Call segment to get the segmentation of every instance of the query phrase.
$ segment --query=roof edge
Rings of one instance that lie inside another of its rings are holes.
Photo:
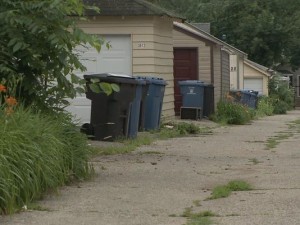
[[[172,18],[179,19],[182,21],[183,21],[187,18],[185,18],[170,11],[162,7],[145,0],[134,0],[135,2],[144,6],[148,8],[154,12],[160,11],[163,12],[159,15],[163,16],[164,16],[164,15]]]
[[[246,59],[245,58],[244,63],[256,70],[263,73],[269,77],[271,76],[271,74],[274,70],[271,69],[259,64],[248,59]],[[266,69],[266,71],[259,67],[258,66],[258,65],[262,67],[265,67]],[[268,71],[269,70],[271,71]]]
[[[227,43],[219,39],[211,34],[204,31],[189,23],[185,22],[182,24],[184,24],[195,30],[203,35],[204,35],[212,39],[212,41],[220,45],[226,46],[228,48],[235,52],[239,53],[239,54],[244,56],[248,56],[248,54],[242,51]],[[178,26],[179,24],[177,23],[173,23]]]

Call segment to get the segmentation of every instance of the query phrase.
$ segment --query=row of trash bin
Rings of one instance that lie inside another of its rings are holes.
[[[255,109],[257,108],[258,96],[259,92],[251,90],[230,90],[229,94],[233,99],[234,102],[240,103],[249,107]]]
[[[87,85],[86,97],[91,100],[91,115],[90,124],[84,124],[82,128],[83,132],[87,133],[95,140],[103,140],[110,141],[121,136],[129,138],[133,138],[137,136],[138,131],[158,129],[159,127],[163,101],[166,83],[163,79],[155,77],[135,77],[124,75],[123,76],[106,73],[102,74],[84,75]],[[113,92],[110,96],[103,93],[95,93],[90,89],[91,79],[95,79],[95,78],[100,80],[100,82],[112,83],[117,84],[120,88],[120,92]]]

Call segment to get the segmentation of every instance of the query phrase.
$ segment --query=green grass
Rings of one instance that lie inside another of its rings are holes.
[[[184,217],[188,218],[188,221],[186,225],[209,225],[214,223],[210,217],[212,217],[217,216],[217,215],[210,211],[204,211],[197,213],[193,213],[192,211],[192,207],[187,207],[181,216]]]
[[[92,149],[93,155],[109,155],[122,154],[131,152],[135,150],[139,147],[145,145],[149,145],[157,140],[161,140],[178,137],[182,137],[190,135],[205,134],[211,134],[212,132],[210,128],[205,127],[203,128],[191,123],[180,122],[180,123],[169,122],[161,126],[160,130],[154,130],[150,132],[145,132],[141,133],[134,139],[119,139],[115,141],[120,144],[115,146],[103,147],[93,147]],[[163,154],[156,151],[150,151],[148,152],[143,152],[139,154]]]
[[[46,207],[41,206],[35,203],[29,203],[28,207],[27,205],[27,210],[40,211],[48,211],[48,212],[52,211],[52,210]]]
[[[86,137],[80,133],[76,126],[71,122],[70,118],[63,114],[54,116],[33,113],[31,110],[25,110],[20,108],[9,116],[0,115],[0,122],[2,125],[0,131],[0,214],[9,214],[13,213],[34,200],[40,198],[47,190],[54,190],[58,187],[66,184],[75,179],[81,180],[89,177],[94,170],[88,162],[90,154],[90,150],[87,144]]]
[[[287,133],[280,133],[277,135],[273,137],[268,138],[266,144],[266,148],[267,150],[271,149],[276,148],[277,145],[280,144],[280,141],[285,140],[293,136],[293,133],[289,132]]]
[[[212,191],[211,196],[206,200],[211,200],[215,199],[224,198],[228,197],[232,192],[233,191],[247,191],[252,190],[252,189],[251,185],[244,181],[239,180],[235,180],[230,182],[226,185],[223,185],[215,187]]]
[[[255,166],[256,165],[261,162],[256,158],[252,158],[248,160],[250,161],[248,162],[252,162]]]
[[[211,194],[211,197],[207,198],[211,200],[216,199],[228,197],[231,194],[232,190],[231,191],[229,187],[226,186],[228,185],[224,185],[222,186],[218,186],[214,188]]]
[[[272,137],[268,138],[265,144],[267,150],[271,149],[276,148],[277,145],[281,143],[280,142],[294,136],[295,133],[300,133],[300,119],[293,121],[287,124],[288,126],[288,130],[284,132],[280,132],[279,134]]]
[[[201,201],[199,200],[195,200],[194,199],[193,204],[197,207],[201,206],[201,202],[200,204]]]
[[[248,123],[253,119],[254,119],[255,114],[255,110],[244,105],[235,102],[229,101],[219,101],[217,105],[217,109],[215,114],[211,116],[211,119],[219,123],[224,124],[228,124],[243,125]]]
[[[120,143],[120,145],[105,147],[93,147],[92,150],[93,155],[111,155],[128,153],[133,151],[137,148],[144,145],[150,145],[155,140],[153,136],[152,135],[148,135],[144,134],[134,139],[120,139],[116,141],[119,143]]]
[[[227,187],[232,191],[247,191],[252,190],[252,189],[251,185],[244,181],[238,180],[234,180],[236,181],[232,181],[228,183]]]

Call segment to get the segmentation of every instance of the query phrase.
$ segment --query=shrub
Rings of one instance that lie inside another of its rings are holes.
[[[276,100],[278,101],[274,101],[274,114],[286,114],[287,112],[290,108],[289,104],[281,100]]]
[[[268,97],[263,96],[258,99],[258,102],[256,112],[256,116],[261,117],[265,116],[269,116],[273,115],[274,109],[273,102],[272,104],[272,99],[271,99]]]
[[[274,107],[274,114],[284,114],[288,111],[286,110],[291,110],[294,106],[294,89],[290,87],[289,86],[287,82],[281,80],[279,75],[275,75],[270,79],[269,84],[269,91],[270,97],[272,100]]]
[[[68,116],[61,114],[54,116],[38,114],[33,113],[30,109],[26,110],[19,106],[11,115],[0,114],[0,121],[2,125],[0,131],[0,214],[12,213],[29,202],[40,197],[47,189],[54,189],[61,185],[65,184],[75,178],[81,179],[88,177],[92,169],[88,163],[89,150],[87,146],[86,138],[81,134]]]
[[[250,120],[254,118],[255,112],[254,110],[244,105],[238,103],[222,101],[217,104],[217,111],[215,115],[211,118],[215,121],[227,124],[238,124],[236,125],[244,124],[248,123]]]

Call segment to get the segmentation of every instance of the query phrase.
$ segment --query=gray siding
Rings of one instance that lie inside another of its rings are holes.
[[[225,51],[221,51],[221,99],[225,99],[224,98],[229,91],[230,89],[230,59],[229,54]]]

